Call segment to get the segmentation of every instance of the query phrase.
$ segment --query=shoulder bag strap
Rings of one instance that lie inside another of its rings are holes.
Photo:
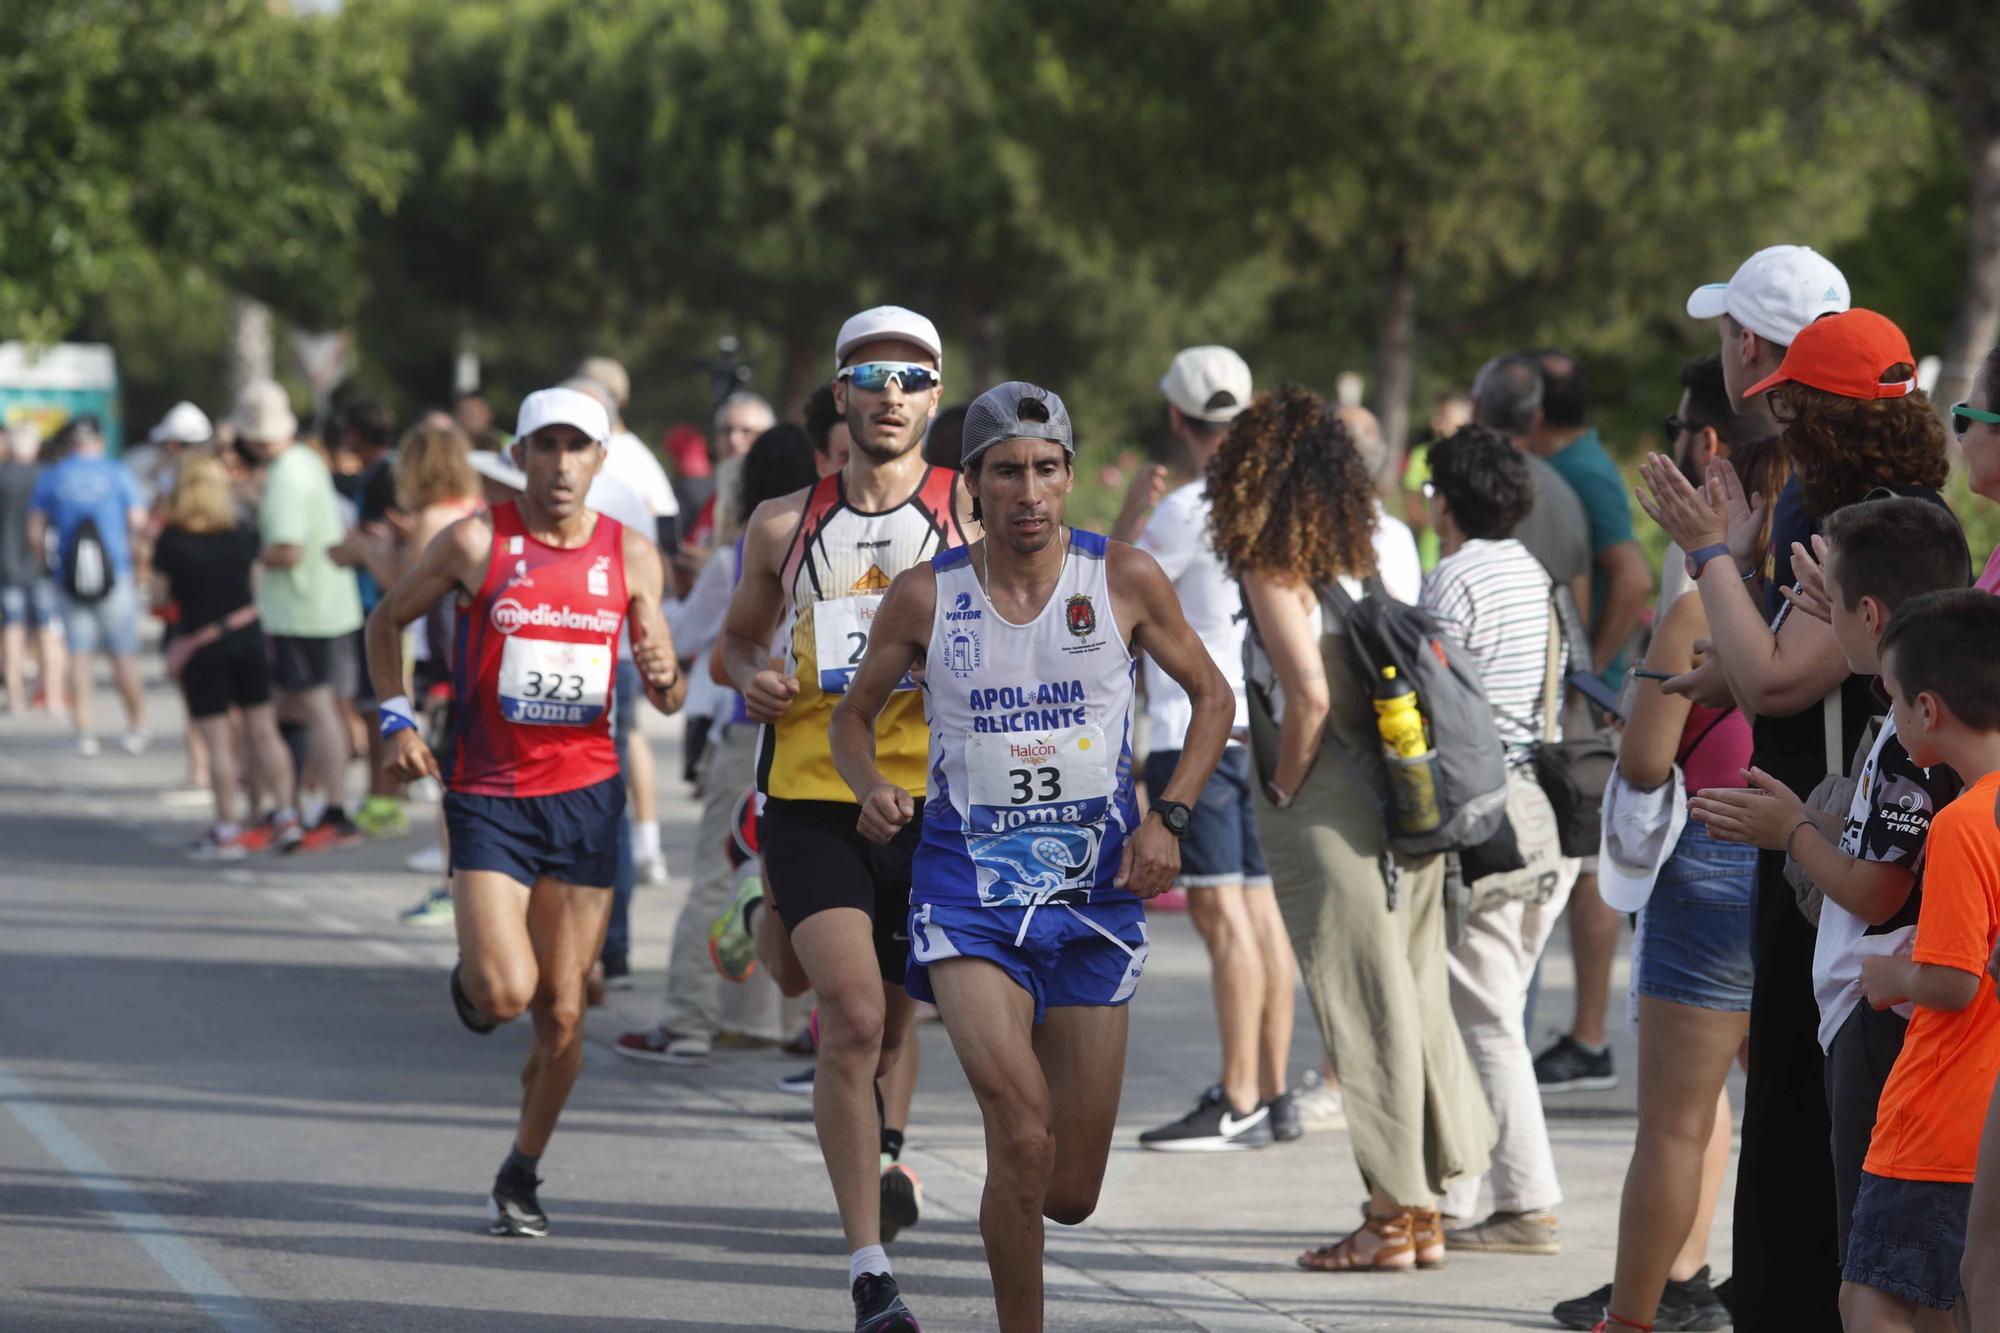
[[[1548,626],[1545,655],[1545,674],[1543,696],[1542,742],[1546,745],[1553,745],[1558,739],[1561,693],[1560,666],[1561,662],[1562,632],[1559,613],[1555,597],[1555,585],[1551,582],[1549,598],[1547,602]]]

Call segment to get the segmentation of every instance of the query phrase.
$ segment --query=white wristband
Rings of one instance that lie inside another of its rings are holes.
[[[385,738],[399,730],[416,728],[416,723],[408,696],[398,696],[381,701],[377,704],[378,722],[381,736]]]

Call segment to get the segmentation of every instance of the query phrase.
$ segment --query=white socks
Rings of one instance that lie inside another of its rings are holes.
[[[853,1285],[863,1274],[872,1273],[891,1275],[892,1270],[884,1249],[880,1244],[862,1247],[851,1254],[849,1285]]]
[[[659,824],[657,820],[638,821],[634,820],[631,824],[632,847],[635,860],[650,860],[659,858],[661,848]]]

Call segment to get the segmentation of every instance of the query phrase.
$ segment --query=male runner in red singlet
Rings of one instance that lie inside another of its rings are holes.
[[[652,534],[634,531],[585,507],[585,496],[604,459],[610,420],[600,403],[572,389],[531,393],[521,406],[514,453],[527,481],[521,499],[461,520],[442,532],[370,616],[366,643],[392,769],[405,781],[428,775],[443,780],[461,960],[451,973],[450,992],[461,1022],[482,1034],[528,1010],[535,1040],[522,1076],[522,1109],[512,1151],[498,1173],[489,1203],[492,1235],[543,1236],[549,1224],[537,1201],[535,1170],[580,1068],[586,976],[600,949],[610,910],[625,792],[612,735],[613,675],[620,629],[627,618],[648,701],[665,713],[680,708],[686,692],[660,606],[664,575]],[[401,629],[453,592],[458,606],[454,669],[457,711],[448,752],[441,766],[415,729],[404,693]]]
[[[835,769],[827,735],[832,711],[862,658],[877,606],[896,575],[965,540],[958,507],[970,504],[951,471],[926,465],[919,446],[941,398],[941,343],[930,319],[901,307],[884,305],[849,318],[836,340],[833,393],[852,435],[848,463],[811,488],[762,503],[746,525],[741,577],[725,625],[721,651],[728,674],[752,718],[765,724],[759,756],[760,840],[766,883],[819,1003],[820,1044],[814,1090],[814,1119],[850,1253],[849,1277],[859,1333],[914,1333],[882,1247],[885,1202],[891,1227],[909,1226],[919,1214],[914,1178],[901,1164],[888,1164],[874,1081],[906,1044],[914,1009],[902,985],[910,945],[906,927],[917,827],[879,846],[860,836],[856,798]],[[878,758],[886,778],[922,800],[930,735],[914,684],[903,680],[886,703],[878,730]],[[774,670],[769,646],[786,622],[784,666]]]

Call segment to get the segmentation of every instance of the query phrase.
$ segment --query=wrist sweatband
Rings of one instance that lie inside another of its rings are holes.
[[[416,728],[416,722],[412,714],[410,701],[407,696],[398,696],[379,702],[377,706],[380,736],[385,739],[400,730]]]

